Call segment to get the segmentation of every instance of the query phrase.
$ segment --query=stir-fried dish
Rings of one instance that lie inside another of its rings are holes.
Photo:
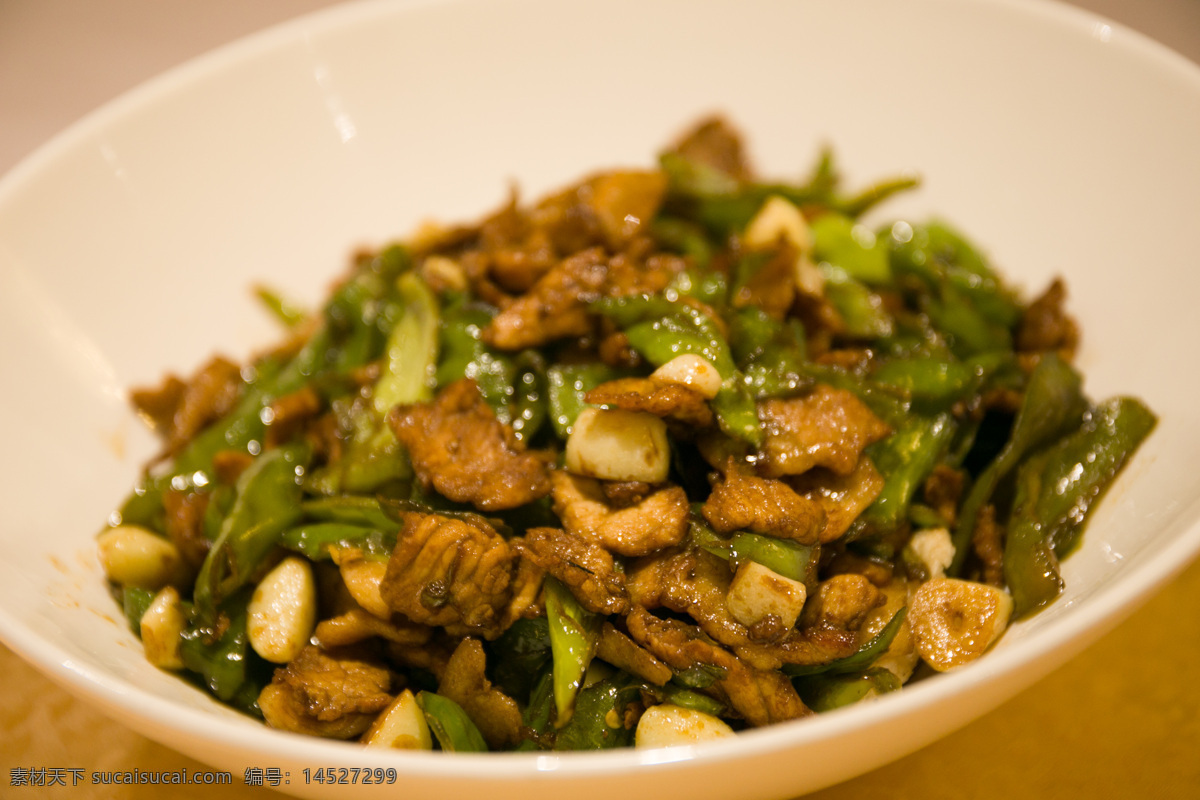
[[[288,330],[282,344],[242,365],[216,356],[193,375],[133,393],[134,405],[162,436],[163,448],[99,538],[100,559],[148,658],[278,729],[387,747],[453,750],[571,750],[672,745],[807,716],[895,691],[910,680],[973,662],[1017,619],[1051,603],[1063,588],[1058,562],[1073,550],[1096,502],[1156,423],[1138,399],[1088,400],[1071,361],[1080,339],[1059,279],[1027,302],[962,235],[942,221],[865,224],[862,215],[917,181],[904,177],[847,193],[827,151],[803,183],[766,182],[753,174],[736,131],[718,118],[703,121],[660,156],[657,168],[601,172],[529,206],[515,197],[476,225],[423,228],[407,242],[356,255],[319,312],[300,311],[268,289],[259,293]]]

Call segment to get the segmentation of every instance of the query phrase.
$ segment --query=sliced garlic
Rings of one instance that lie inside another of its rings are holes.
[[[247,608],[247,634],[249,642],[255,651],[266,660],[275,663],[286,663],[295,658],[306,645],[315,627],[317,608],[317,597],[315,580],[309,561],[292,555],[280,562],[258,584]]]
[[[359,606],[380,619],[389,620],[392,615],[392,610],[383,598],[381,592],[381,585],[387,570],[387,561],[363,558],[361,552],[354,548],[332,548],[330,552],[334,562],[338,565],[340,574],[349,594]]]
[[[419,706],[411,690],[405,689],[393,701],[375,720],[363,737],[361,741],[368,746],[401,749],[432,750],[432,738],[424,713]]]
[[[722,380],[716,368],[710,361],[696,354],[684,354],[674,358],[661,366],[651,374],[651,378],[660,382],[681,385],[691,389],[707,399],[715,398],[721,387]]]
[[[180,653],[181,637],[187,626],[188,620],[183,608],[179,593],[173,586],[166,586],[158,592],[140,619],[140,632],[146,659],[157,667],[174,670],[182,669],[184,665]]]
[[[934,578],[944,577],[945,571],[953,561],[955,550],[949,530],[943,528],[921,530],[914,534],[906,547],[924,566],[929,577]]]
[[[665,422],[653,414],[615,409],[607,410],[588,408],[580,412],[566,445],[565,463],[568,470],[573,473],[605,480],[624,481],[639,481],[652,484],[666,481],[670,464],[670,453]]]
[[[923,583],[912,596],[908,615],[917,651],[925,662],[938,671],[945,671],[966,664],[981,656],[1006,628],[1011,615],[1013,604],[1011,595],[1004,590],[981,583],[951,578],[936,578]]]
[[[179,550],[171,541],[146,529],[130,525],[122,525],[102,533],[97,540],[99,562],[110,581],[123,585],[152,590],[157,590],[168,584],[182,581],[187,571]]]
[[[695,744],[703,741],[736,735],[729,725],[717,717],[700,711],[671,704],[661,704],[650,707],[642,715],[635,731],[635,746],[641,748],[655,748]]]
[[[743,625],[752,626],[770,615],[778,616],[785,629],[793,628],[807,598],[806,589],[803,583],[785,577],[754,561],[747,561],[740,565],[732,581],[726,597],[726,605],[732,616]]]
[[[799,251],[805,252],[811,250],[812,244],[811,233],[801,211],[791,202],[779,195],[773,195],[766,200],[746,227],[743,236],[743,242],[748,248],[761,250],[775,247],[782,238]]]

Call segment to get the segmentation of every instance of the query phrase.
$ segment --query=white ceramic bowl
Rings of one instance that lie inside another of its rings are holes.
[[[0,440],[5,443],[0,573],[0,638],[62,684],[148,736],[240,776],[246,766],[282,768],[294,793],[306,796],[449,796],[610,798],[614,796],[777,797],[826,786],[915,750],[1000,703],[1100,636],[1200,551],[1200,421],[1194,347],[1200,340],[1194,224],[1200,201],[1200,69],[1140,36],[1053,3],[862,0],[842,2],[456,2],[377,2],[338,7],[233,45],[158,79],[91,116],[36,153],[0,183],[0,361],[7,386],[0,403]],[[260,279],[314,301],[356,245],[379,245],[430,217],[450,221],[475,217],[501,202],[512,179],[531,196],[597,167],[649,163],[655,150],[699,114],[724,110],[746,131],[761,172],[800,176],[822,142],[832,142],[852,184],[907,168],[925,176],[923,189],[886,208],[886,216],[941,214],[982,243],[1003,271],[1033,290],[1062,273],[1086,335],[1081,361],[1092,396],[1136,392],[1161,414],[1162,423],[1094,517],[1083,549],[1065,564],[1066,593],[1055,606],[1011,631],[993,653],[973,665],[873,703],[695,748],[572,755],[392,754],[268,731],[147,664],[106,591],[92,551],[92,537],[154,446],[124,402],[125,387],[191,368],[216,349],[242,357],[273,333],[246,288]],[[323,786],[303,781],[303,768],[395,766],[402,786]]]

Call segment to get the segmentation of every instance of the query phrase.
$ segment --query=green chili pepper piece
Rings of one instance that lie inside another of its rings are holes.
[[[230,596],[220,604],[219,611],[228,621],[219,638],[213,639],[211,627],[207,624],[195,625],[183,633],[180,654],[185,667],[201,677],[209,691],[225,702],[229,702],[236,696],[246,679],[248,654],[247,619],[246,607],[253,592],[249,586]]]
[[[551,576],[547,576],[544,587],[546,609],[553,660],[554,691],[557,714],[556,725],[560,728],[569,721],[574,711],[576,699],[582,685],[584,676],[596,650],[602,616],[586,610],[563,584]]]
[[[395,526],[386,533],[375,528],[340,522],[316,522],[289,528],[280,534],[278,544],[283,547],[298,552],[315,561],[330,560],[330,547],[351,545],[360,547],[367,554],[387,555],[395,544]]]
[[[548,618],[542,617],[519,619],[492,644],[489,651],[489,658],[493,683],[512,698],[523,698],[529,696],[539,675],[552,658]]]
[[[844,268],[822,261],[819,268],[825,280],[825,297],[838,313],[844,323],[846,336],[861,339],[876,339],[890,337],[894,331],[894,321],[884,308],[882,298],[861,282],[852,277]]]
[[[895,532],[907,518],[911,501],[933,469],[946,455],[953,440],[957,427],[954,417],[947,412],[931,418],[912,416],[897,430],[884,440],[870,447],[868,452],[884,480],[884,485],[877,497],[855,522],[847,535],[850,540],[883,536]]]
[[[817,563],[817,548],[790,540],[748,532],[737,532],[732,535],[729,546],[730,557],[736,562],[747,560],[754,561],[784,577],[810,585],[815,582]]]
[[[378,498],[373,497],[346,495],[305,499],[299,507],[306,518],[324,522],[340,522],[353,525],[373,527],[382,530],[398,530],[400,524],[385,512]]]
[[[889,649],[893,640],[900,630],[906,615],[907,607],[901,607],[883,628],[853,654],[822,665],[784,665],[781,670],[789,676],[796,677],[824,674],[833,675],[855,673],[868,668]]]
[[[443,751],[452,752],[487,752],[488,748],[478,728],[458,703],[441,695],[427,691],[421,691],[416,696],[417,702],[425,716],[428,725]]]
[[[818,263],[825,262],[842,270],[848,277],[869,285],[889,284],[892,279],[888,250],[889,246],[886,237],[876,235],[847,216],[839,213],[825,213],[810,222],[810,232],[813,238],[813,260]]]
[[[559,438],[564,440],[569,436],[574,423],[579,414],[587,405],[583,398],[586,393],[602,383],[619,377],[620,372],[601,362],[579,364],[558,364],[550,366],[546,373],[549,410],[551,421]]]
[[[572,717],[557,733],[554,750],[597,750],[628,746],[633,743],[634,729],[625,725],[626,707],[640,699],[641,684],[632,680],[628,675],[619,672],[610,677],[593,684],[579,692]]]
[[[132,631],[141,638],[141,619],[153,601],[156,595],[154,591],[131,586],[122,586],[122,602],[123,612]]]
[[[1079,427],[1086,408],[1086,401],[1082,393],[1082,379],[1074,369],[1054,353],[1045,353],[1031,375],[1008,442],[1000,453],[977,478],[962,506],[957,527],[954,532],[955,557],[946,574],[954,576],[960,573],[966,558],[978,514],[991,497],[997,485],[1028,453],[1053,441]]]
[[[729,709],[725,704],[709,695],[691,689],[685,688],[669,683],[657,692],[663,702],[698,711],[714,716],[720,717],[728,713]]]
[[[1005,578],[1014,600],[1014,612],[1018,617],[1044,606],[1057,597],[1063,587],[1057,563],[1076,545],[1093,505],[1156,425],[1156,418],[1139,400],[1115,397],[1090,412],[1080,428],[1023,463],[1018,470],[1016,493],[1008,527],[1004,556]]]
[[[797,689],[801,697],[809,707],[820,713],[829,711],[859,702],[866,699],[899,689],[901,685],[899,679],[890,671],[883,669],[873,669],[862,672],[831,675],[817,675],[796,680]]]
[[[532,689],[529,694],[529,700],[522,714],[522,723],[533,735],[526,738],[514,749],[518,751],[535,751],[548,748],[545,742],[539,738],[553,734],[552,716],[555,709],[552,671],[548,662],[540,671],[531,676],[535,679]]]
[[[712,258],[714,249],[705,236],[703,230],[693,223],[683,218],[660,215],[651,222],[650,233],[661,246],[691,258],[693,266],[702,270],[707,268]]]
[[[869,186],[852,196],[835,202],[834,207],[843,214],[856,219],[872,208],[898,193],[915,188],[920,185],[920,179],[914,176],[900,176],[882,180]]]
[[[310,316],[307,311],[283,297],[279,292],[270,287],[261,285],[255,288],[255,295],[278,321],[288,329],[298,328],[309,320]]]
[[[238,479],[238,496],[202,566],[195,585],[194,599],[200,626],[211,626],[215,621],[217,605],[246,582],[278,542],[281,533],[299,519],[301,491],[296,470],[306,467],[309,454],[307,445],[296,444],[265,452]]]

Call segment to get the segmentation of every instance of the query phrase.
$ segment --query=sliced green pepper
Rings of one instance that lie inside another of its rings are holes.
[[[1079,429],[1024,462],[1018,470],[1016,492],[1003,554],[1005,578],[1014,600],[1014,613],[1020,617],[1055,600],[1063,587],[1057,564],[1076,544],[1091,508],[1156,424],[1156,417],[1138,400],[1116,397],[1092,411]]]
[[[299,519],[301,491],[297,470],[303,471],[310,454],[306,444],[294,444],[266,452],[257,458],[238,480],[238,496],[202,566],[196,582],[194,596],[197,618],[202,627],[214,625],[218,605],[246,582],[278,542],[281,533]]]
[[[545,600],[553,662],[554,695],[557,714],[556,725],[560,728],[570,720],[575,708],[576,698],[582,686],[585,673],[595,653],[603,616],[585,610],[566,586],[554,578],[547,575],[544,588]]]
[[[1082,421],[1087,402],[1082,393],[1082,379],[1074,369],[1054,353],[1045,353],[1031,375],[1008,442],[1000,453],[978,477],[962,505],[953,538],[955,549],[954,560],[946,573],[953,576],[960,573],[967,557],[978,514],[989,501],[1001,480],[1014,469],[1026,454],[1055,440],[1077,428]]]
[[[420,691],[416,696],[417,703],[424,714],[430,729],[443,751],[452,752],[487,752],[488,748],[478,728],[458,703],[439,694],[427,691]]]

